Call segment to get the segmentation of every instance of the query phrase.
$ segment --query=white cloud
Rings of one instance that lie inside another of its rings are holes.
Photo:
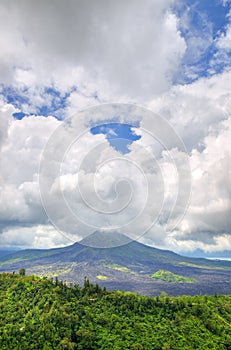
[[[223,5],[225,6],[231,2],[231,0],[222,0]]]
[[[92,135],[88,132],[83,132],[85,128],[93,123],[101,123],[112,115],[120,114],[120,121],[129,123],[132,119],[131,108],[124,105],[119,114],[118,106],[105,105],[102,111],[100,106],[94,116],[91,109],[72,117],[69,127],[61,127],[62,123],[51,117],[26,117],[21,120],[16,120],[8,117],[8,126],[1,153],[1,185],[0,208],[2,243],[7,244],[7,234],[17,242],[20,231],[24,243],[30,228],[32,233],[39,224],[45,230],[47,218],[42,208],[39,195],[38,176],[39,162],[46,143],[54,130],[59,126],[58,137],[51,138],[50,145],[54,151],[47,154],[50,160],[46,163],[44,180],[47,198],[46,209],[51,220],[70,242],[85,236],[101,227],[111,227],[127,234],[132,238],[138,238],[147,228],[151,228],[148,234],[141,237],[144,242],[153,242],[156,246],[169,248],[180,251],[190,245],[192,249],[201,247],[208,251],[220,249],[231,229],[230,214],[231,205],[230,198],[230,181],[231,165],[230,152],[231,126],[229,95],[223,81],[228,84],[229,73],[225,73],[215,78],[204,79],[188,87],[173,88],[174,94],[164,95],[166,109],[162,109],[180,131],[182,138],[195,140],[191,143],[190,163],[192,171],[192,191],[189,211],[182,221],[178,223],[174,231],[168,230],[175,219],[173,214],[170,221],[167,220],[168,213],[177,200],[180,177],[186,163],[185,153],[171,148],[176,146],[176,141],[170,131],[166,133],[160,122],[151,124],[149,112],[141,116],[139,109],[134,108],[134,119],[140,119],[142,129],[135,129],[143,137],[130,146],[130,153],[121,159],[121,155],[110,146],[104,135]],[[204,114],[203,121],[207,127],[207,136],[198,129],[192,129],[193,137],[181,127],[183,122],[190,125],[194,120],[192,116],[192,105],[196,111]],[[187,205],[187,180],[182,188],[175,214],[179,215],[178,209]],[[42,240],[44,236],[36,231],[36,238],[28,238],[28,245],[43,247]],[[44,242],[56,245],[60,234],[56,231],[51,238],[45,238]],[[116,210],[118,215],[106,215],[105,212]],[[156,108],[161,105],[159,99],[153,104]],[[151,128],[156,131],[153,135],[146,132]],[[210,109],[205,103],[211,96]],[[195,105],[199,94],[201,102]],[[165,151],[164,143],[167,139],[166,145],[169,152]],[[53,172],[57,163],[58,174]],[[60,158],[63,164],[59,170]],[[158,140],[162,135],[162,145]],[[128,198],[133,195],[131,204]],[[90,204],[96,211],[88,208]],[[141,210],[143,216],[137,216]],[[66,199],[65,206],[62,195]],[[61,184],[61,193],[59,186],[59,180]],[[159,210],[162,214],[158,218]]]
[[[219,126],[220,122],[227,119],[231,114],[231,93],[230,89],[231,83],[231,71],[229,70],[223,73],[207,78],[202,78],[192,84],[175,86],[162,96],[150,102],[150,108],[169,120],[182,138],[189,151],[195,148],[202,149],[203,147],[204,139],[212,129],[216,130]]]
[[[49,218],[54,225],[72,240],[82,237],[102,227],[114,228],[135,238],[139,236],[157,220],[164,201],[164,185],[162,171],[145,145],[141,142],[131,148],[131,153],[124,157],[110,146],[104,135],[92,135],[89,131],[83,132],[89,124],[99,123],[115,115],[120,111],[120,120],[129,123],[134,117],[141,118],[140,110],[135,107],[123,105],[108,106],[104,105],[93,112],[91,109],[74,116],[69,123],[64,125],[52,117],[26,117],[21,120],[10,119],[7,137],[2,148],[1,158],[2,162],[2,184],[0,200],[0,216],[2,224],[1,229],[3,233],[14,227],[19,227],[22,233],[24,226],[33,227],[46,224],[47,219],[40,202],[38,179],[39,163],[47,141],[51,136],[45,156],[47,157],[40,174],[42,197],[45,202],[45,208]],[[170,159],[166,158],[162,160],[162,168],[168,172]],[[52,133],[58,127],[56,134]],[[170,181],[175,181],[173,176]],[[153,160],[154,164],[148,163]],[[170,195],[169,188],[167,192]]]
[[[7,137],[8,127],[9,119],[11,116],[16,110],[12,105],[8,105],[6,104],[2,101],[0,101],[0,151],[4,142]],[[1,162],[1,157],[0,160]]]
[[[222,49],[226,51],[231,51],[231,24],[229,24],[226,29],[226,32],[221,34],[221,35],[218,39],[216,44],[219,49]]]
[[[69,0],[67,4],[60,1],[43,1],[38,3],[25,0],[18,3],[11,4],[7,1],[0,2],[3,15],[1,22],[1,48],[0,70],[6,78],[6,82],[29,87],[40,85],[50,86],[52,82],[57,89],[64,90],[74,85],[85,87],[85,81],[97,82],[104,81],[110,97],[117,95],[123,96],[146,97],[166,90],[171,83],[173,74],[177,70],[186,48],[184,41],[178,30],[178,22],[176,17],[171,11],[172,0],[157,1],[147,0],[141,2],[137,0],[129,2],[108,0],[92,1],[75,1]]]
[[[2,145],[0,161],[1,161],[0,204],[0,220],[2,224],[0,228],[15,226],[32,225],[46,222],[47,218],[41,205],[38,182],[39,160],[43,149],[46,143],[48,138],[55,128],[60,123],[55,119],[49,116],[48,118],[31,116],[20,120],[16,120],[8,115],[8,127],[3,145]],[[12,110],[13,109],[6,105],[6,109]]]
[[[212,133],[205,138],[205,147],[203,152],[193,151],[191,158],[193,182],[191,209],[188,215],[191,216],[191,230],[197,231],[204,230],[210,231],[212,235],[216,236],[222,233],[230,234],[231,230],[230,209],[231,211],[231,182],[230,178],[231,168],[230,142],[231,136],[231,118],[220,124],[220,129],[216,134]]]
[[[61,235],[55,230],[53,226],[45,225],[47,226],[39,225],[28,227],[20,227],[5,229],[1,235],[1,245],[5,247],[15,247],[23,249],[30,247],[31,248],[47,249],[47,247],[60,247],[65,246],[70,244],[70,240]]]
[[[88,1],[47,1],[34,2],[23,0],[18,2],[1,1],[0,34],[1,55],[0,60],[1,83],[16,89],[26,99],[21,108],[27,113],[35,113],[44,106],[51,108],[58,99],[45,91],[48,86],[60,92],[60,99],[66,95],[66,106],[56,107],[64,118],[84,108],[109,101],[142,103],[170,121],[183,140],[189,152],[192,175],[192,193],[190,210],[173,232],[169,232],[169,226],[185,207],[188,199],[187,181],[181,183],[187,158],[173,131],[165,134],[160,121],[136,110],[133,117],[142,127],[137,132],[143,137],[128,147],[131,152],[122,160],[118,158],[119,154],[111,148],[103,135],[92,136],[89,132],[81,134],[90,125],[108,121],[113,112],[120,122],[134,123],[129,109],[122,111],[108,106],[107,114],[99,112],[94,120],[90,110],[73,117],[69,128],[61,128],[59,138],[53,141],[54,152],[45,172],[46,190],[49,195],[48,206],[56,226],[74,240],[91,233],[95,228],[127,223],[136,216],[139,210],[145,207],[142,217],[123,228],[125,233],[137,238],[157,217],[159,221],[142,240],[180,251],[200,248],[209,251],[230,248],[230,194],[231,82],[231,71],[227,68],[223,73],[207,78],[201,78],[192,84],[172,86],[172,79],[181,68],[182,58],[189,77],[196,76],[198,72],[194,65],[211,44],[215,44],[218,52],[211,62],[211,67],[220,62],[229,62],[231,32],[229,23],[225,32],[213,42],[211,24],[200,14],[200,25],[205,25],[203,32],[196,27],[184,39],[178,29],[191,30],[191,12],[187,10],[179,20],[170,8],[176,2],[171,0],[119,1],[110,0]],[[16,120],[10,116],[19,110],[1,100],[0,121],[0,188],[0,228],[2,245],[14,245],[41,247],[65,244],[69,240],[50,227],[40,202],[38,179],[40,157],[47,141],[53,132],[61,123],[52,117],[34,116]],[[77,188],[80,183],[86,200],[98,210],[125,208],[118,216],[92,215]],[[60,173],[53,174],[52,170],[62,155],[64,158]],[[166,214],[177,201],[177,207],[169,223]],[[59,186],[61,181],[63,195],[69,206],[64,207]],[[130,206],[126,204],[134,186],[134,195]],[[144,132],[150,129],[155,130],[154,136]],[[160,219],[157,215],[160,209],[164,210]],[[144,196],[148,184],[148,199]],[[77,143],[75,135],[82,135]],[[77,224],[75,214],[81,219]],[[181,184],[180,196],[176,197]],[[95,147],[102,147],[99,153]],[[162,138],[163,144],[159,142],[158,137]],[[156,159],[151,158],[152,151]],[[69,148],[71,141],[75,143]]]

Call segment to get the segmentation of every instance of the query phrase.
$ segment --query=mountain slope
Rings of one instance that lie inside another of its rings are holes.
[[[114,289],[120,289],[134,291],[150,295],[155,295],[163,291],[173,295],[180,294],[195,294],[206,293],[210,294],[219,293],[229,293],[231,289],[231,261],[216,261],[204,259],[192,258],[184,257],[170,251],[158,249],[133,241],[125,245],[109,248],[94,248],[86,245],[95,245],[96,240],[106,238],[97,232],[81,242],[62,248],[44,250],[30,249],[3,256],[0,260],[0,271],[15,271],[21,268],[26,268],[27,272],[43,276],[53,277],[57,276],[65,281],[82,284],[86,275],[93,283],[98,282],[102,285]],[[153,280],[151,277],[157,270],[163,270],[183,276],[187,281],[187,278],[195,280],[195,283],[171,283]],[[118,245],[118,237],[123,244],[123,236],[119,234],[116,241]]]

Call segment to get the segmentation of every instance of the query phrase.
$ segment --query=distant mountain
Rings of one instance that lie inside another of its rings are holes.
[[[231,260],[231,251],[229,250],[225,250],[221,252],[217,251],[213,252],[206,252],[206,254],[203,250],[199,249],[198,249],[193,252],[187,251],[185,251],[181,253],[183,256],[196,257],[200,257],[212,259]]]
[[[228,294],[231,290],[231,261],[217,261],[200,258],[194,258],[184,257],[170,251],[157,249],[134,241],[129,242],[128,238],[120,234],[110,236],[107,242],[108,236],[101,232],[96,232],[81,242],[63,248],[49,249],[29,249],[20,251],[0,257],[0,271],[16,271],[21,268],[25,268],[28,274],[34,274],[51,278],[57,276],[68,283],[75,283],[82,284],[85,276],[89,278],[91,282],[97,283],[110,289],[119,289],[138,292],[142,294],[153,295],[159,295],[162,291],[172,295],[189,294],[208,294],[221,293]],[[153,274],[162,270],[184,277],[183,281],[192,280],[196,282],[188,283],[167,282],[160,280],[152,279]],[[105,247],[109,246],[118,245],[111,248],[95,248],[97,245],[102,247],[102,241]]]
[[[19,249],[14,248],[10,248],[6,247],[8,248],[1,248],[0,251],[0,258],[6,255],[14,253],[17,251],[19,251]]]

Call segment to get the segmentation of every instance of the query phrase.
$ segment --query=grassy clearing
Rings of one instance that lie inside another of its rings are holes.
[[[160,281],[176,283],[194,283],[198,280],[191,278],[185,277],[171,272],[166,270],[158,270],[158,271],[154,273],[151,277],[155,280]]]
[[[109,264],[111,265],[106,265],[107,268],[122,272],[133,274],[135,275],[136,273],[128,268],[126,267],[115,264]]]
[[[108,280],[108,277],[103,275],[99,275],[95,277],[97,277],[97,279],[102,280]]]

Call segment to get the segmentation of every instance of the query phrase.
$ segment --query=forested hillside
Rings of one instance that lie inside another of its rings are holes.
[[[182,350],[187,349],[231,349],[231,296],[196,296],[174,297],[163,296],[152,298],[126,292],[114,291],[108,291],[92,284],[86,279],[83,287],[75,286],[68,287],[57,279],[53,282],[45,278],[42,279],[34,276],[24,276],[23,270],[21,274],[0,274],[0,349],[24,349],[80,349],[84,350],[97,349],[114,349],[118,350],[135,349],[155,350],[178,349]]]

